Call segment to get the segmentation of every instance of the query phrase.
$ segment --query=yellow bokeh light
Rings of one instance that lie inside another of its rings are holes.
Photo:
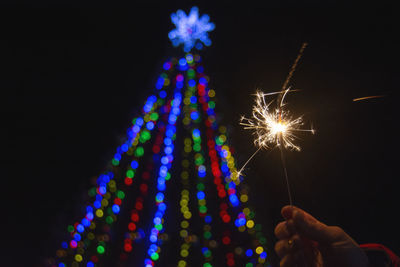
[[[181,249],[180,255],[183,257],[187,257],[189,254],[188,250],[184,249],[182,251]]]
[[[237,172],[232,172],[230,176],[230,178],[234,181],[238,179],[239,178],[239,174],[238,176]]]
[[[189,211],[189,208],[187,206],[184,206],[181,208],[181,212],[184,213]]]
[[[245,208],[244,207],[243,212],[246,216],[250,213],[250,209],[249,208]]]
[[[181,227],[183,228],[187,228],[189,226],[189,222],[185,220],[181,222]]]
[[[185,159],[185,160],[182,161],[182,166],[186,168],[188,168],[190,163],[189,161]],[[185,189],[181,192],[187,192],[188,195],[188,190]]]
[[[104,207],[108,206],[108,203],[109,205],[107,198],[106,200],[105,198],[101,200],[101,204],[103,208]]]
[[[189,117],[184,117],[183,120],[183,124],[185,125],[189,125],[191,121]]]
[[[77,262],[81,262],[83,259],[82,255],[78,254],[76,254],[75,257],[74,257]]]
[[[88,238],[89,240],[93,240],[95,237],[95,235],[91,232],[88,233]]]
[[[191,212],[189,211],[188,211],[184,213],[184,218],[186,219],[190,219],[192,216]]]
[[[104,212],[103,214],[103,210],[99,209],[97,209],[95,213],[97,217],[101,218],[102,216],[103,218]]]
[[[178,263],[178,267],[186,267],[186,262],[184,260],[180,260]]]
[[[183,171],[181,174],[181,178],[184,179],[188,179],[189,175],[190,174],[186,171]]]
[[[255,225],[253,220],[248,220],[246,224],[247,227],[249,228],[253,228],[254,226]]]
[[[243,202],[247,202],[248,200],[248,196],[245,194],[244,194],[240,196],[240,201]]]
[[[180,236],[183,238],[187,237],[188,235],[188,234],[187,230],[181,230],[180,232]]]

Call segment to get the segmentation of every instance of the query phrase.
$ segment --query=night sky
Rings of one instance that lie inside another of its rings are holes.
[[[202,53],[211,87],[217,92],[217,108],[221,123],[230,125],[230,142],[235,148],[239,166],[255,151],[250,133],[237,124],[241,115],[250,115],[255,90],[275,91],[280,89],[302,43],[309,44],[292,80],[293,87],[301,90],[288,96],[289,108],[296,114],[303,114],[307,125],[313,124],[316,135],[301,135],[301,152],[286,152],[288,171],[295,203],[327,224],[340,226],[360,243],[374,242],[384,244],[400,255],[400,231],[397,218],[399,193],[398,170],[397,100],[394,96],[399,84],[395,78],[398,29],[395,24],[395,8],[389,5],[353,6],[331,3],[323,5],[310,2],[299,4],[241,5],[233,6],[230,1],[220,1],[217,7],[212,1],[193,2],[200,7],[200,13],[208,13],[217,28],[209,35],[214,44]],[[91,179],[102,172],[120,143],[130,122],[154,87],[163,60],[180,51],[171,46],[166,34],[173,28],[169,16],[179,8],[189,11],[192,2],[168,4],[163,5],[137,4],[96,8],[76,4],[28,6],[2,5],[0,9],[1,30],[0,43],[1,132],[3,136],[1,140],[1,247],[3,266],[33,266],[46,256],[53,256],[60,245],[59,234],[66,232],[66,226],[77,219]],[[288,201],[279,152],[263,152],[258,154],[245,171],[246,181],[250,186],[250,200],[256,211],[256,219],[263,224],[273,247],[273,226],[281,220],[280,210]],[[385,97],[352,103],[353,98],[370,95],[385,95]]]

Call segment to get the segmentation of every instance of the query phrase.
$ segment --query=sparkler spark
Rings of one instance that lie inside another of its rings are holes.
[[[300,151],[302,149],[295,142],[298,138],[295,132],[306,131],[314,133],[314,129],[302,129],[303,124],[303,117],[300,116],[294,119],[288,110],[284,109],[285,104],[284,101],[286,94],[291,90],[289,88],[283,91],[265,94],[265,93],[258,91],[256,94],[256,103],[253,107],[252,118],[242,117],[240,123],[246,129],[254,130],[255,139],[253,143],[260,148],[268,148],[276,146],[283,147],[289,149]],[[270,102],[266,102],[266,96],[273,94],[279,94],[280,96],[276,101],[276,107],[271,107],[274,100]]]

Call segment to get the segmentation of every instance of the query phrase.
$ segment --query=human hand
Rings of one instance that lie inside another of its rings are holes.
[[[368,267],[368,258],[363,251],[354,240],[339,227],[335,226],[328,226],[319,221],[309,214],[299,208],[292,206],[286,206],[282,208],[281,213],[286,220],[278,224],[275,229],[275,235],[279,240],[275,246],[275,251],[281,259],[280,264],[281,267],[292,266],[324,267]]]

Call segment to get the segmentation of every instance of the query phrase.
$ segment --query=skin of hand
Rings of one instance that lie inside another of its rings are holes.
[[[275,250],[277,254],[281,259],[280,266],[284,267],[289,266],[329,267],[366,267],[369,265],[367,256],[355,241],[339,227],[335,226],[328,226],[316,219],[306,212],[294,206],[286,206],[282,208],[281,213],[285,220],[277,225],[275,229],[275,234],[278,240],[275,246]]]

